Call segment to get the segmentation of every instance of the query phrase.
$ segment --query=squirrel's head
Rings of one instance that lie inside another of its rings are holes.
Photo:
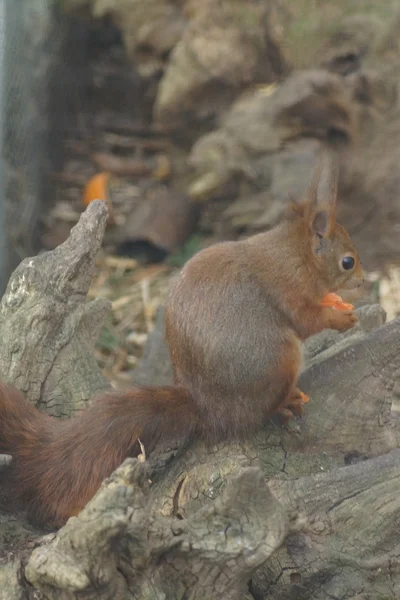
[[[338,168],[328,156],[324,156],[319,164],[312,182],[309,192],[305,201],[292,207],[292,215],[302,220],[302,226],[306,231],[305,239],[310,248],[314,267],[319,277],[323,279],[329,291],[333,292],[338,289],[350,289],[360,286],[364,280],[364,274],[358,253],[346,229],[336,222],[336,209],[338,189]]]

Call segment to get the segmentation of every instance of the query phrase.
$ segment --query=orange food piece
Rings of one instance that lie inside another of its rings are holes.
[[[303,404],[305,404],[309,402],[309,397],[307,395],[300,391],[300,393],[301,399]]]
[[[335,308],[337,310],[346,311],[350,311],[354,310],[354,306],[352,304],[343,302],[342,298],[338,295],[333,293],[329,293],[322,299],[321,304],[322,306]]]
[[[110,174],[106,172],[100,172],[89,179],[85,187],[83,195],[83,202],[86,207],[94,200],[104,200],[107,204],[111,216],[112,213],[112,207],[109,195],[109,186]]]

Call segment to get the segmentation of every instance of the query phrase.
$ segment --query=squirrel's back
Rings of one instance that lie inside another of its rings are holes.
[[[266,418],[266,404],[267,396],[278,404],[282,394],[280,378],[273,377],[281,370],[297,369],[301,361],[301,348],[289,318],[280,305],[270,274],[280,273],[283,265],[279,266],[267,248],[274,249],[279,232],[271,231],[263,235],[265,248],[263,267],[265,278],[271,280],[271,287],[264,284],[258,265],[258,251],[254,257],[254,248],[246,242],[222,243],[206,249],[195,256],[184,268],[178,279],[172,284],[165,308],[166,335],[169,345],[177,382],[188,389],[200,412],[206,435],[218,437],[225,435],[242,435],[260,426]],[[277,390],[272,382],[277,379]]]

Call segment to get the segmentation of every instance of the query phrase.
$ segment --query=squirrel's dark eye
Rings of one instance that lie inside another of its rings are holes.
[[[354,267],[355,263],[355,261],[353,257],[351,256],[345,256],[342,260],[342,266],[344,270],[350,270]]]

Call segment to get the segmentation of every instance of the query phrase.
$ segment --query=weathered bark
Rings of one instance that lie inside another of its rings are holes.
[[[28,399],[54,415],[70,416],[73,411],[84,406],[97,390],[107,387],[107,381],[101,377],[92,351],[104,319],[110,307],[108,300],[100,299],[87,304],[85,300],[94,270],[97,253],[101,245],[108,214],[104,202],[97,202],[90,206],[85,215],[73,229],[67,241],[53,251],[22,261],[11,277],[0,306],[0,328],[3,340],[0,350],[0,373],[27,394]]]
[[[312,396],[304,418],[288,433],[274,423],[242,444],[227,443],[208,449],[200,441],[161,449],[145,463],[129,458],[106,482],[78,518],[72,518],[59,532],[38,540],[32,550],[33,530],[20,520],[18,538],[22,552],[7,552],[7,536],[0,535],[3,548],[0,566],[0,598],[123,599],[267,599],[396,598],[400,593],[398,531],[400,472],[397,412],[400,386],[400,319],[386,324],[382,309],[368,306],[359,310],[360,324],[344,336],[327,331],[306,344],[306,367],[301,378],[301,388]],[[91,203],[67,242],[55,251],[23,262],[13,275],[1,305],[2,348],[0,356],[1,374],[24,389],[33,403],[40,397],[42,409],[54,398],[65,397],[65,405],[57,404],[59,414],[66,414],[105,384],[90,353],[105,307],[102,302],[83,304],[107,216],[104,202]],[[162,337],[162,312],[135,377],[138,382],[166,383],[171,376],[168,352]],[[1,516],[0,532],[9,516]],[[58,386],[54,373],[61,373]],[[82,363],[78,370],[70,367]]]

